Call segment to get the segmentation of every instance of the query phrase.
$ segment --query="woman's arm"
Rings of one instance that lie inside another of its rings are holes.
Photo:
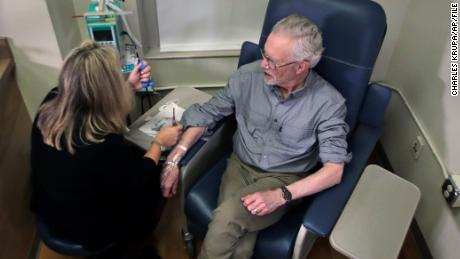
[[[150,148],[144,156],[154,160],[157,165],[162,152],[165,148],[176,144],[182,134],[182,125],[173,126],[167,125],[162,127],[154,139],[151,143]]]

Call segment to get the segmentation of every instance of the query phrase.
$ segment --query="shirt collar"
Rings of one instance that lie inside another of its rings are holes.
[[[288,100],[304,94],[312,83],[313,83],[314,79],[314,75],[311,74],[314,73],[313,70],[310,69],[306,79],[302,87],[298,88],[292,92],[285,98],[284,97],[281,90],[279,86],[275,85],[274,86],[270,86],[271,88],[272,93],[274,93],[278,98]]]
[[[314,76],[312,75],[313,71],[313,70],[310,69],[308,73],[304,83],[302,87],[298,88],[292,92],[291,92],[290,96],[295,97],[303,94],[309,87],[313,82],[314,81],[313,78]]]

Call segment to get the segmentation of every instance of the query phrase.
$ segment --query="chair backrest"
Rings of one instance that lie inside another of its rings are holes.
[[[347,122],[352,130],[355,126],[368,86],[372,71],[386,31],[386,18],[383,9],[377,4],[369,0],[270,0],[268,4],[259,45],[263,46],[275,23],[290,14],[298,14],[306,16],[319,27],[322,33],[325,49],[322,59],[314,70],[339,90],[347,101]]]

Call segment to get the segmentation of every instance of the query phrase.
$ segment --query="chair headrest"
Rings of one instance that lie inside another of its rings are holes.
[[[267,9],[259,45],[263,46],[272,28],[276,22],[291,14],[298,14],[306,16],[319,27],[322,33],[325,50],[319,64],[315,67],[315,71],[337,88],[347,101],[347,122],[352,130],[357,122],[359,112],[363,102],[374,65],[382,44],[386,30],[386,18],[382,7],[375,2],[368,0],[270,0]]]

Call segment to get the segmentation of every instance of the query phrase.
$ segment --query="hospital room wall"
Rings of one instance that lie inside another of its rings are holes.
[[[55,85],[59,67],[62,62],[62,58],[50,16],[46,1],[42,0],[31,1],[23,0],[9,1],[1,0],[0,17],[0,36],[4,36],[8,38],[16,64],[16,72],[18,84],[25,103],[31,117],[35,112],[42,99],[48,90]]]
[[[441,188],[446,173],[460,174],[460,141],[458,134],[460,127],[459,113],[460,109],[460,97],[453,97],[450,93],[450,1],[410,0],[394,52],[390,60],[387,72],[383,80],[397,89],[393,94],[385,120],[385,127],[381,141],[384,149],[396,173],[415,184],[421,189],[422,195],[415,217],[434,258],[458,258],[460,251],[460,209],[451,209],[443,199]],[[411,148],[417,136],[424,138],[425,145],[418,159],[414,159],[411,152]]]
[[[448,208],[440,195],[440,188],[443,178],[442,170],[436,160],[435,152],[444,166],[454,173],[460,174],[460,166],[458,156],[460,149],[458,134],[460,130],[458,115],[460,108],[459,97],[451,97],[448,84],[449,44],[449,1],[411,0],[402,1],[388,0],[379,0],[387,14],[389,27],[383,50],[384,54],[379,57],[373,78],[389,83],[399,90],[404,98],[395,91],[386,118],[386,126],[382,140],[383,146],[396,173],[418,185],[422,192],[422,199],[416,214],[416,219],[435,258],[456,258],[460,248],[459,212]],[[69,16],[63,14],[74,12],[57,1],[38,0],[34,1],[19,0],[13,1],[0,0],[0,36],[9,36],[17,66],[17,75],[22,95],[30,115],[34,115],[42,99],[48,90],[56,84],[58,71],[66,50],[79,41],[76,35],[74,42],[62,43],[63,29],[74,27],[76,22],[67,24]],[[173,86],[197,85],[206,86],[224,86],[227,77],[236,67],[236,58],[226,58],[195,58],[163,60],[148,60],[153,64],[154,76],[163,84]],[[412,159],[409,149],[414,136],[421,134],[432,146],[434,153],[427,145],[418,160]],[[61,23],[61,30],[52,24]],[[73,0],[60,0],[69,4]],[[59,19],[55,18],[60,10],[61,14]],[[77,4],[74,10],[79,14]],[[174,71],[186,71],[181,74]]]

